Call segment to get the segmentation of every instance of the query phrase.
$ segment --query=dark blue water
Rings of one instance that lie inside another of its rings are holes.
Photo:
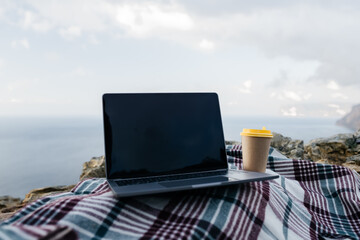
[[[48,186],[75,184],[79,179],[83,163],[89,160],[94,156],[104,155],[103,133],[102,120],[98,118],[2,118],[0,120],[0,195],[8,195],[22,197],[32,189]],[[327,137],[339,133],[352,132],[352,131],[335,125],[335,119],[306,119],[284,118],[271,118],[263,117],[243,118],[223,117],[224,133],[227,140],[240,140],[240,133],[243,128],[260,128],[264,125],[269,129],[290,137],[305,140],[305,142],[318,137]]]

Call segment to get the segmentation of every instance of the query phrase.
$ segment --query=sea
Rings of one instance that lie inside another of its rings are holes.
[[[23,198],[31,189],[49,186],[77,184],[82,170],[82,164],[92,158],[104,155],[103,127],[101,118],[89,117],[16,117],[1,117],[0,122],[0,196],[7,195]],[[340,133],[352,133],[352,130],[335,125],[336,119],[326,118],[285,118],[263,117],[230,117],[224,116],[223,121],[225,140],[241,141],[240,133],[243,128],[260,128],[265,127],[270,130],[295,139],[301,139],[306,143],[312,139],[331,136]]]

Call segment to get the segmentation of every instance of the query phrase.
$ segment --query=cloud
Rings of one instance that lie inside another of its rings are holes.
[[[100,32],[109,29],[108,26],[113,26],[113,17],[115,4],[110,1],[94,0],[88,0],[85,2],[80,0],[68,1],[47,1],[34,0],[30,1],[27,1],[27,8],[20,4],[14,7],[16,12],[20,12],[21,23],[24,27],[38,31],[48,31],[52,29],[66,29],[75,25],[85,31],[89,31]]]
[[[337,113],[340,115],[345,115],[347,112],[345,110],[341,109],[337,109],[336,112]]]
[[[100,44],[100,42],[95,35],[90,35],[88,38],[88,40],[91,44],[96,45]]]
[[[337,81],[331,80],[331,82],[330,80],[326,86],[328,89],[335,90],[339,90],[340,87],[339,86],[336,82]]]
[[[296,101],[302,101],[302,97],[300,96],[296,93],[292,91],[283,91],[285,98]]]
[[[340,105],[334,104],[328,104],[328,107],[333,108],[334,108],[336,113],[341,116],[346,114],[346,111],[339,106]]]
[[[65,28],[60,29],[59,32],[60,35],[67,40],[72,40],[76,38],[81,36],[82,32],[82,31],[79,27],[75,26],[70,26],[70,27],[63,29]]]
[[[47,51],[44,55],[44,58],[48,61],[58,61],[60,58],[60,54],[56,52],[52,51],[48,52]]]
[[[10,101],[12,103],[21,103],[24,101],[21,99],[15,98],[11,98]]]
[[[129,34],[137,36],[142,36],[151,35],[160,30],[170,30],[187,31],[193,28],[194,23],[191,17],[185,12],[180,9],[178,5],[165,5],[152,3],[140,4],[121,4],[115,7],[116,11],[116,18],[117,22],[127,30]]]
[[[251,90],[252,82],[251,80],[246,80],[248,81],[243,82],[242,86],[239,89],[240,92],[243,93],[248,94],[252,92]]]
[[[11,46],[14,48],[20,47],[18,46],[28,49],[30,48],[30,46],[28,41],[25,37],[24,39],[18,40],[14,40],[11,42]]]
[[[326,105],[330,101],[339,106],[339,109],[345,109],[359,99],[359,70],[357,57],[360,55],[360,33],[356,31],[360,27],[360,3],[350,0],[342,3],[333,2],[298,2],[279,1],[270,3],[263,0],[257,2],[241,1],[207,2],[185,1],[133,1],[89,0],[57,1],[24,0],[24,2],[7,1],[0,3],[1,15],[0,17],[1,24],[7,25],[7,28],[21,30],[18,40],[11,42],[12,39],[6,41],[16,48],[32,48],[34,51],[46,40],[46,47],[59,43],[59,49],[65,49],[54,36],[54,33],[66,40],[78,40],[72,44],[65,42],[66,46],[78,47],[83,52],[98,54],[99,57],[107,48],[101,45],[95,47],[90,44],[109,43],[109,48],[118,49],[114,63],[130,51],[137,57],[145,53],[149,46],[156,47],[163,44],[175,51],[169,53],[179,54],[172,66],[183,66],[185,71],[190,65],[202,73],[195,72],[190,81],[173,87],[168,82],[165,84],[146,82],[153,90],[187,86],[190,89],[196,87],[198,89],[209,87],[218,90],[235,87],[226,102],[238,102],[239,106],[244,102],[242,97],[255,99],[255,94],[244,95],[256,92],[260,102],[270,101],[267,104],[277,110],[282,109],[289,115],[300,112],[309,115],[309,112],[316,116],[320,106],[330,111],[328,114],[334,116],[336,109]],[[154,60],[149,67],[142,63],[132,64],[128,70],[112,70],[138,81],[139,76],[150,79],[175,76],[172,68],[160,63],[164,60],[147,53],[146,60]],[[60,67],[70,67],[70,71],[65,69],[67,76],[87,76],[89,71],[83,68],[77,68],[81,55],[64,63],[71,50],[57,56],[46,55],[53,48],[48,48],[38,54],[44,58],[58,61]],[[128,89],[137,89],[134,83],[120,83],[108,79],[100,85],[115,85],[123,87],[127,84]],[[211,51],[209,57],[190,55],[197,50]],[[52,67],[34,72],[43,78],[45,74],[53,74]],[[143,67],[143,73],[134,72],[132,65]],[[71,80],[59,83],[53,80],[55,86],[67,86]],[[316,111],[303,108],[306,105],[310,109],[314,104],[320,104]],[[174,45],[179,44],[192,49],[189,52]],[[27,36],[27,44],[21,43],[21,36]],[[181,72],[174,78],[189,77]],[[206,83],[192,79],[211,79]],[[227,80],[220,83],[213,78],[222,78]],[[253,81],[240,82],[237,79],[252,79]],[[84,66],[95,66],[84,60]],[[161,66],[154,71],[152,66]],[[99,72],[105,69],[99,65]],[[167,57],[168,52],[160,55]],[[11,34],[19,34],[14,30]],[[189,58],[196,56],[184,64]]]
[[[209,50],[222,46],[252,46],[269,57],[287,57],[301,61],[311,61],[318,62],[319,66],[309,79],[313,81],[331,82],[335,81],[338,86],[349,85],[359,85],[360,73],[357,57],[360,53],[360,33],[353,30],[360,28],[359,3],[351,1],[344,3],[313,2],[309,1],[299,3],[282,1],[270,4],[265,1],[251,3],[247,2],[215,3],[196,3],[188,1],[113,1],[91,0],[84,2],[79,0],[69,1],[35,1],[27,1],[28,9],[19,4],[13,7],[13,12],[20,12],[20,25],[27,29],[32,29],[36,31],[48,31],[55,28],[67,41],[86,34],[94,36],[100,33],[104,33],[116,36],[135,38],[152,38],[169,40],[189,46]],[[282,81],[288,76],[280,76],[277,83]]]
[[[237,101],[231,101],[226,103],[228,104],[226,105],[235,106],[239,104]]]
[[[85,33],[92,35],[99,33],[105,33],[115,36],[119,34],[124,37],[133,37],[137,38],[152,37],[163,39],[171,39],[180,42],[184,39],[187,39],[191,34],[184,38],[180,38],[174,33],[192,31],[195,24],[193,19],[187,12],[183,6],[174,1],[169,2],[153,1],[131,1],[89,0],[85,2],[80,0],[69,1],[28,1],[26,7],[20,4],[11,4],[11,7],[6,5],[8,18],[12,21],[13,15],[18,15],[18,19],[13,22],[24,28],[40,32],[44,32],[54,30],[67,40],[73,39]],[[196,36],[191,41],[195,45],[199,38]]]
[[[249,4],[252,8],[242,8],[244,4],[234,4],[233,9],[222,6],[221,11],[196,11],[202,16],[196,16],[198,27],[196,31],[200,34],[211,36],[214,41],[222,43],[253,46],[270,57],[286,56],[301,61],[315,60],[321,64],[309,80],[326,82],[333,80],[342,85],[359,85],[360,70],[357,57],[360,53],[360,47],[358,43],[360,38],[360,32],[354,30],[360,28],[359,2],[351,1],[339,4],[335,3],[306,1],[301,3],[289,3],[283,2],[269,5],[264,2]]]
[[[292,117],[301,116],[301,115],[297,113],[297,111],[296,107],[291,107],[288,109],[281,109],[281,112],[283,116],[290,116]]]
[[[22,17],[20,24],[26,29],[32,29],[36,31],[43,32],[50,30],[52,28],[52,24],[47,20],[42,18],[37,14],[33,12],[29,11],[20,11],[20,13]]]
[[[268,85],[269,87],[273,87],[278,88],[278,87],[286,85],[289,81],[288,72],[284,70],[280,70],[279,73],[279,75],[272,80]]]
[[[82,67],[79,67],[75,69],[72,73],[73,75],[81,77],[87,76],[91,76],[92,74],[93,73],[89,70]]]
[[[312,96],[312,94],[310,93],[297,92],[289,90],[282,90],[280,93],[276,92],[274,92],[270,93],[270,97],[273,98],[283,101],[291,101],[300,102],[305,100],[309,100]]]
[[[330,97],[335,98],[343,99],[346,100],[350,98],[346,95],[342,93],[336,92],[338,93],[334,93],[330,95],[332,96]]]
[[[211,41],[206,39],[202,39],[199,44],[199,46],[201,49],[208,50],[213,50],[215,46],[215,44]]]
[[[340,106],[336,104],[328,104],[329,107],[334,108],[340,108]]]
[[[7,83],[6,87],[9,92],[16,91],[25,91],[31,88],[39,88],[40,82],[40,80],[36,78],[32,78],[30,79],[26,79],[10,81]]]
[[[312,94],[310,93],[306,93],[308,94],[304,94],[303,97],[304,100],[309,100],[312,96]]]

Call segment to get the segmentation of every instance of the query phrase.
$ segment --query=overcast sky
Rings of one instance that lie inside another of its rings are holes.
[[[352,105],[360,103],[360,3],[356,1],[233,1],[115,1],[94,0],[80,1],[75,0],[67,1],[46,0],[42,1],[0,1],[0,116],[75,116],[84,115],[101,116],[101,95],[106,92],[155,92],[214,91],[219,93],[223,115],[233,115],[246,116],[251,115],[309,117],[340,117],[350,110]]]

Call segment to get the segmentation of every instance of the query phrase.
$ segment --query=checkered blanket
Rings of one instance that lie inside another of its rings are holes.
[[[270,148],[268,169],[281,175],[279,179],[267,181],[249,183],[226,187],[221,187],[156,195],[117,199],[113,195],[104,179],[91,179],[80,182],[72,191],[43,198],[26,206],[8,220],[0,224],[0,239],[149,239],[328,239],[332,238],[360,239],[360,178],[358,174],[344,167],[318,164],[309,161],[288,159]],[[236,169],[242,169],[241,146],[227,146],[229,166]]]

